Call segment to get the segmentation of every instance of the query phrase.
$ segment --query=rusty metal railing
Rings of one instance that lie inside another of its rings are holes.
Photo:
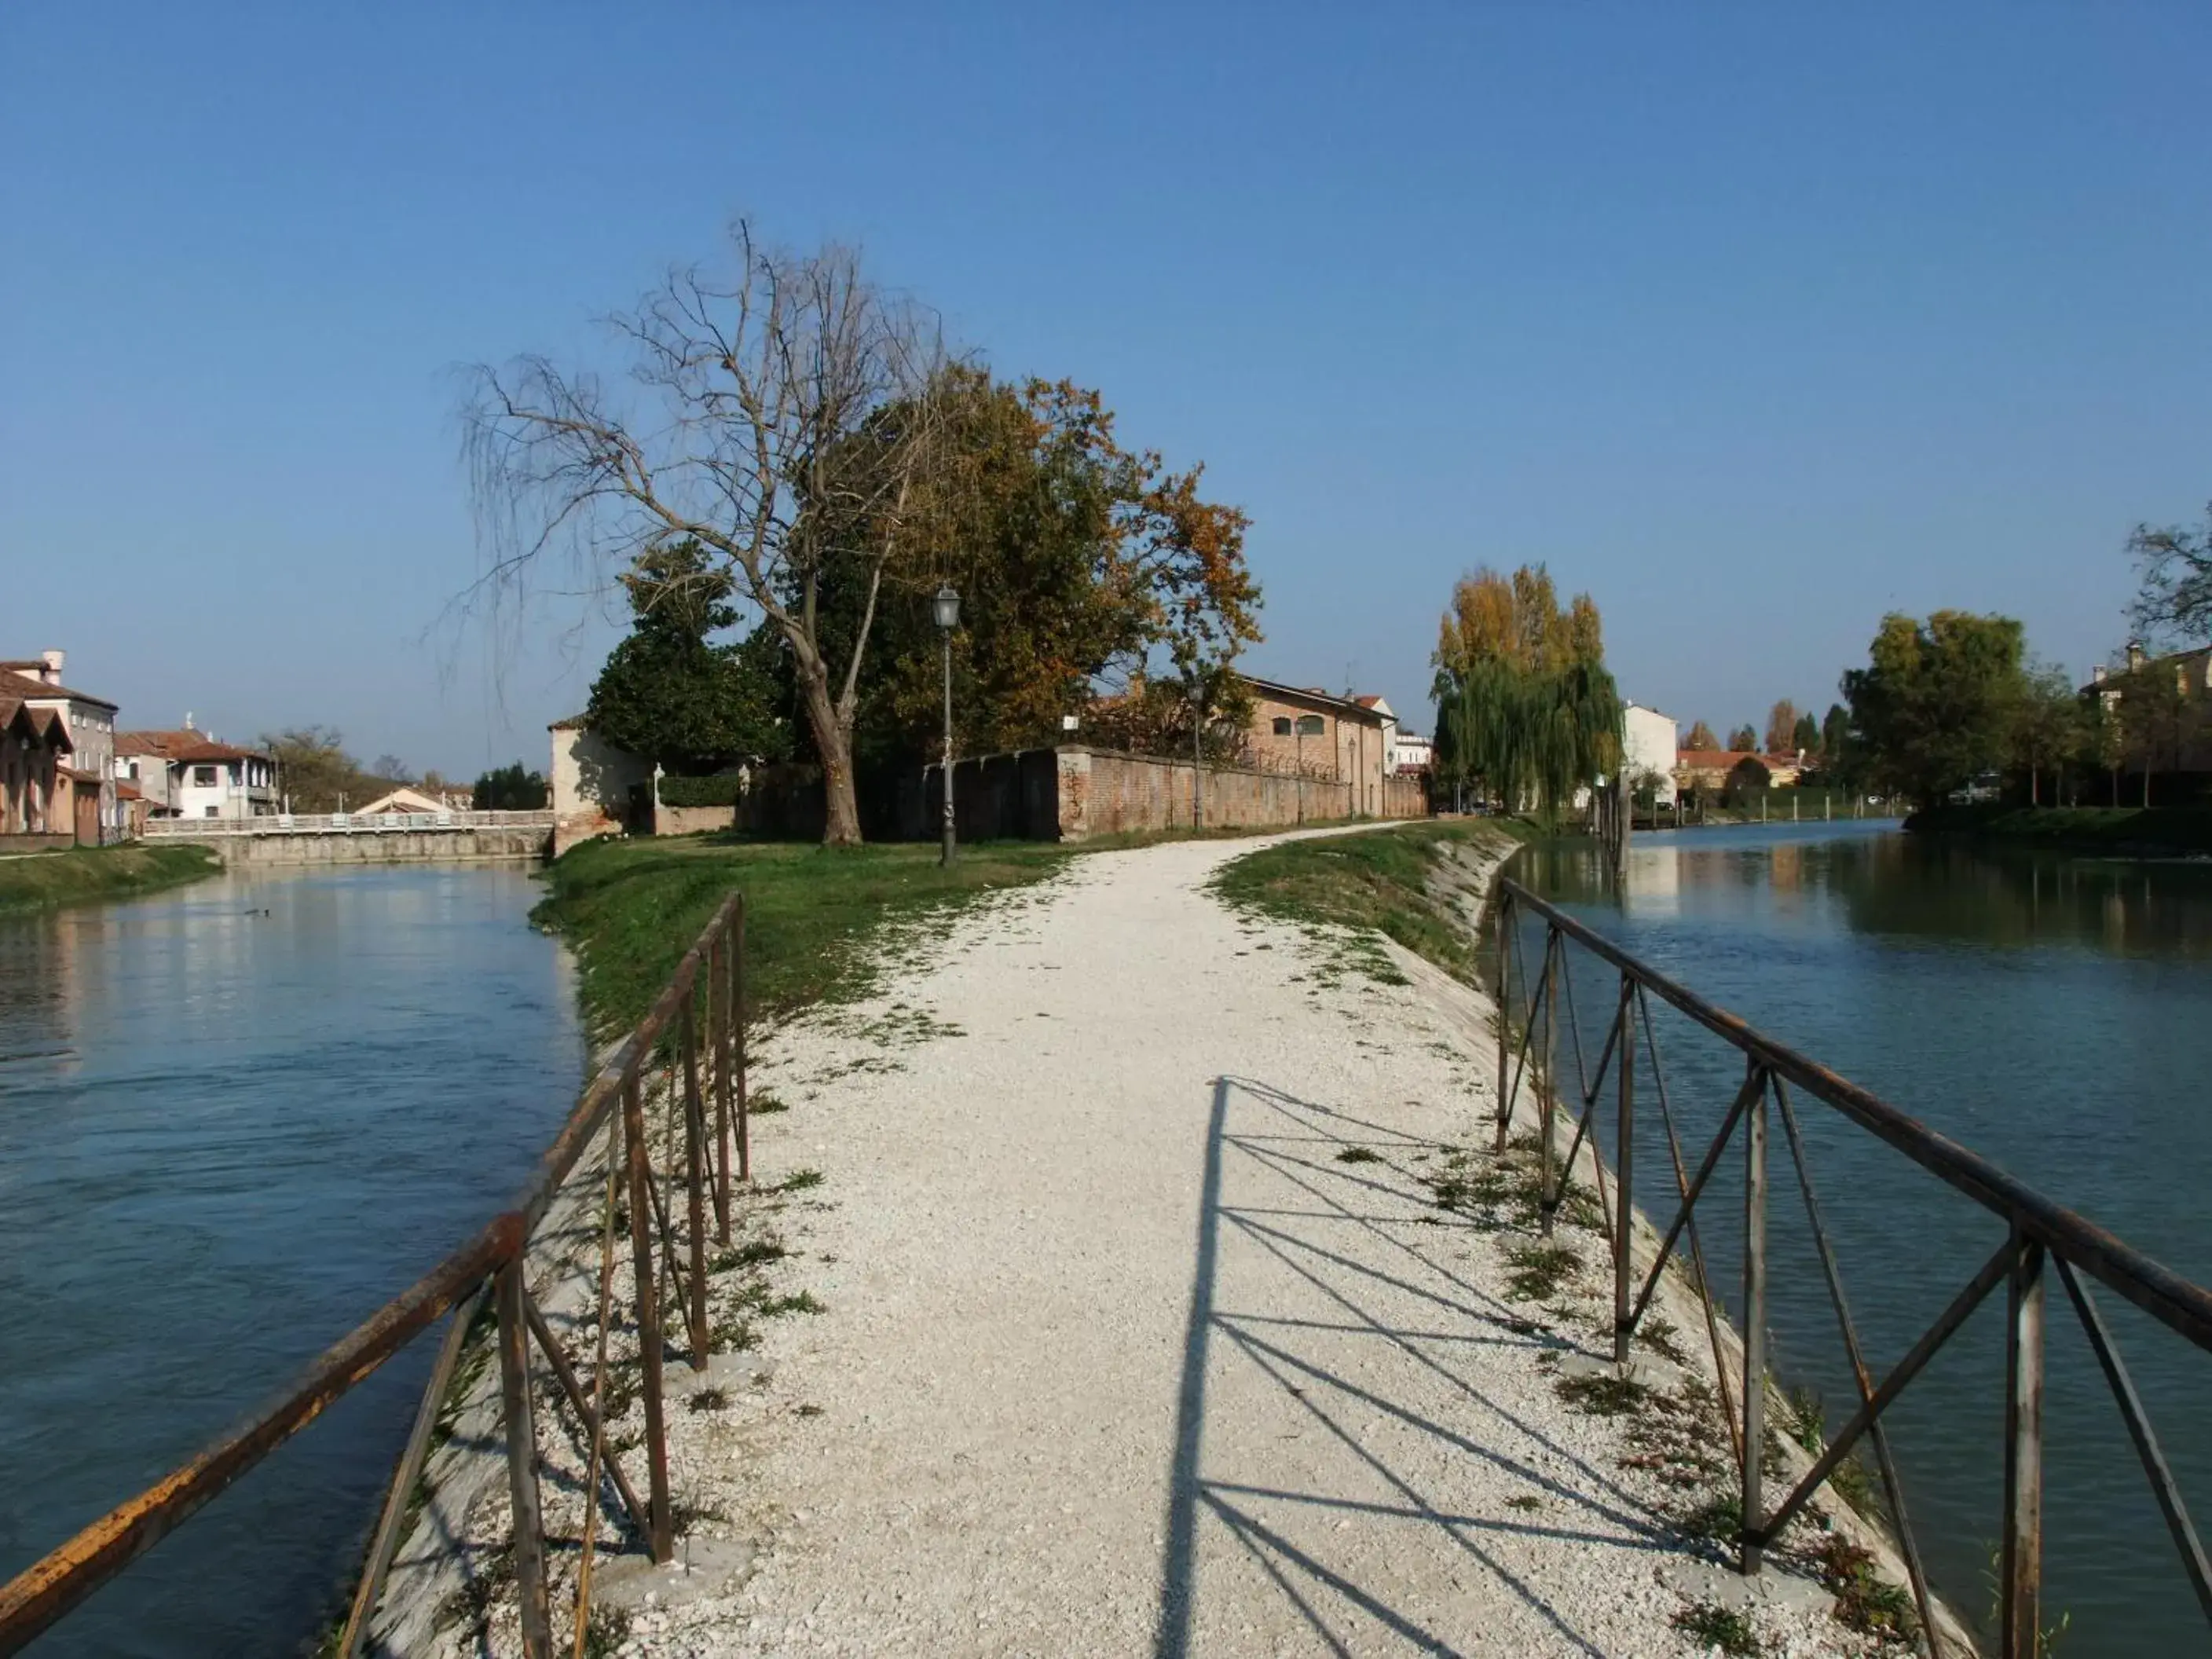
[[[703,1372],[710,1355],[706,1293],[709,1208],[719,1243],[729,1240],[732,1182],[750,1180],[746,1088],[744,901],[732,893],[684,956],[653,1006],[591,1079],[515,1204],[417,1282],[340,1340],[279,1401],[169,1476],[104,1516],[0,1588],[0,1657],[20,1651],[443,1317],[449,1321],[410,1433],[392,1479],[336,1651],[356,1659],[379,1600],[472,1316],[488,1297],[494,1308],[523,1646],[528,1659],[552,1659],[553,1633],[538,1494],[533,1346],[590,1443],[586,1519],[573,1613],[574,1650],[580,1655],[589,1617],[590,1566],[606,1475],[626,1520],[658,1564],[670,1560],[674,1543],[663,1391],[663,1276],[678,1285],[690,1366]],[[526,1282],[531,1240],[563,1186],[603,1129],[609,1137],[598,1292],[598,1350],[588,1392]],[[641,1498],[607,1438],[600,1402],[613,1276],[613,1225],[619,1189],[628,1212],[645,1414],[646,1492]],[[681,1168],[655,1171],[646,1120],[647,1079],[659,1056],[670,1068],[670,1109],[683,1112]],[[682,1229],[660,1189],[663,1179],[685,1187]]]
[[[1941,1653],[1938,1622],[1882,1418],[1972,1312],[2002,1285],[2007,1292],[2007,1411],[1998,1609],[2002,1659],[2041,1659],[2044,1347],[2046,1275],[2054,1273],[2082,1326],[2209,1625],[2212,1623],[2212,1569],[2138,1393],[2085,1280],[2094,1279],[2202,1350],[2212,1354],[2212,1291],[2184,1279],[1974,1153],[1654,970],[1515,881],[1502,881],[1498,921],[1498,1151],[1504,1153],[1523,1082],[1534,1088],[1540,1121],[1539,1225],[1548,1236],[1583,1141],[1590,1143],[1613,1265],[1614,1359],[1625,1363],[1669,1259],[1686,1243],[1741,1477],[1740,1567],[1758,1572],[1762,1553],[1863,1438],[1871,1444],[1929,1652]],[[2005,1223],[2006,1237],[1884,1378],[1869,1370],[1820,1212],[1791,1091],[1794,1086],[1885,1143]],[[1857,1391],[1856,1410],[1786,1494],[1770,1504],[1765,1488],[1769,1101],[1780,1121]],[[1741,1054],[1745,1068],[1720,1127],[1692,1170],[1676,1129],[1650,1006],[1655,996]],[[1698,1202],[1740,1128],[1745,1159],[1741,1354],[1732,1388],[1697,1222]],[[1648,1265],[1636,1261],[1633,1152],[1639,1039],[1671,1152],[1676,1210]],[[1618,991],[1594,1074],[1585,1070],[1567,951],[1577,945],[1619,974]],[[1598,1151],[1599,1106],[1610,1070],[1613,1083],[1612,1194]],[[1533,977],[1517,943],[1523,915],[1542,922],[1546,945]],[[1564,1158],[1554,1155],[1559,1111],[1571,1104],[1573,1127]],[[1563,1048],[1571,1048],[1572,1079],[1563,1070]]]

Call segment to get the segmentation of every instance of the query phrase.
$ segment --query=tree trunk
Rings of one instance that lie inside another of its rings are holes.
[[[802,661],[799,675],[804,711],[822,768],[825,811],[823,846],[856,846],[862,842],[851,754],[851,735],[848,724],[841,719],[829,689],[826,672],[817,665],[811,672]]]

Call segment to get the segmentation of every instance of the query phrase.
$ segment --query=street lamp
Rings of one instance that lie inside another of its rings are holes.
[[[949,867],[955,860],[957,851],[954,809],[951,638],[959,622],[959,595],[948,585],[942,585],[933,599],[933,615],[943,635],[944,698],[943,805],[940,866]]]

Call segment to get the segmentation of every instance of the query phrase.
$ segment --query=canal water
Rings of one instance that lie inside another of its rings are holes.
[[[2212,1282],[2212,866],[2133,863],[1932,844],[1878,824],[1697,830],[1635,837],[1624,892],[1583,842],[1529,848],[1511,872],[1648,963],[1880,1095],[2199,1283]],[[2054,1275],[2047,1290],[2046,1622],[2069,1618],[2061,1656],[2163,1656],[2212,1650],[2206,1628],[2071,1306]],[[2004,1238],[1992,1218],[1818,1103],[1796,1097],[1816,1192],[1872,1367],[1886,1372]],[[1894,1408],[1905,1499],[1939,1591],[1970,1620],[1987,1620],[1999,1523],[2004,1402],[2002,1287]],[[1833,1429],[1857,1403],[1778,1121],[1770,1144],[1770,1275],[1776,1363],[1784,1382],[1815,1389]],[[2097,1294],[2196,1515],[2212,1520],[2212,1359],[2107,1292]],[[1660,1054],[1692,1166],[1742,1076],[1741,1056],[1654,1001]],[[1673,1212],[1674,1183],[1650,1073],[1638,1073],[1638,1198],[1662,1226]],[[1707,1222],[1715,1280],[1739,1309],[1742,1158],[1732,1152]],[[1593,1069],[1618,983],[1586,957],[1577,963],[1575,1000]]]
[[[478,865],[229,875],[158,898],[0,921],[0,1579],[11,1575],[179,1463],[276,1392],[324,1347],[447,1254],[511,1198],[574,1096],[586,1061],[565,957],[526,921],[537,891],[524,867]],[[287,1655],[309,1650],[359,1552],[428,1369],[430,1343],[420,1341],[31,1649],[38,1656]]]

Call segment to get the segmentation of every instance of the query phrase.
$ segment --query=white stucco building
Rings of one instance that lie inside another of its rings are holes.
[[[185,726],[175,730],[123,732],[115,734],[114,776],[137,787],[151,817],[227,819],[247,818],[275,813],[278,807],[275,763],[267,754],[222,742],[191,726],[189,714]]]
[[[1650,780],[1658,805],[1672,806],[1677,790],[1673,775],[1677,757],[1677,724],[1672,716],[1632,702],[1624,706],[1624,771],[1632,791],[1639,793]]]
[[[1427,736],[1400,729],[1392,734],[1389,762],[1392,770],[1398,773],[1425,772],[1431,769],[1433,760],[1432,742]]]
[[[632,830],[649,834],[653,822],[655,769],[651,762],[612,745],[591,731],[583,714],[553,723],[550,729],[551,739],[550,799],[555,818],[552,850],[556,858],[580,841]]]

